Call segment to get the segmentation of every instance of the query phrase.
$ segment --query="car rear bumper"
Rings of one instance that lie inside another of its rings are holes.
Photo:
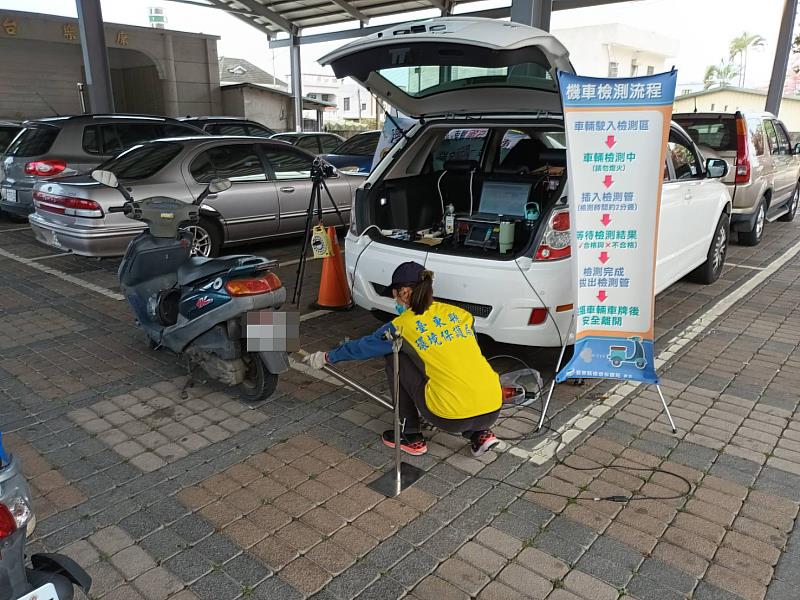
[[[4,190],[13,188],[16,192],[16,202],[7,202],[5,192],[0,195],[0,211],[8,213],[16,216],[25,217],[34,211],[31,188],[21,188],[14,186],[0,186]]]
[[[90,228],[73,226],[69,227],[47,221],[39,213],[34,213],[28,218],[37,241],[62,251],[69,251],[79,255],[94,257],[110,257],[123,255],[130,241],[142,231],[144,227],[96,227]]]
[[[348,234],[345,245],[345,251],[348,279],[354,282],[354,301],[364,309],[394,314],[395,308],[394,299],[381,293],[391,279],[392,272],[402,262],[412,260],[421,263],[434,272],[434,293],[437,299],[460,306],[475,315],[475,330],[499,342],[540,347],[560,347],[568,334],[573,313],[572,309],[556,310],[572,303],[572,280],[569,261],[560,261],[548,264],[533,263],[528,259],[513,261],[484,260],[447,255],[438,255],[369,241],[366,236],[360,239]],[[527,324],[534,308],[548,308],[548,316],[540,325]]]

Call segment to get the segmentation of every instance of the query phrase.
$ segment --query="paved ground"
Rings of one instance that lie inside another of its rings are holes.
[[[389,426],[390,414],[350,391],[295,370],[282,378],[277,395],[256,410],[246,409],[221,387],[198,383],[181,399],[186,372],[172,354],[148,351],[116,289],[115,262],[60,256],[37,244],[25,226],[0,221],[0,422],[31,481],[39,520],[31,550],[64,551],[86,567],[95,580],[91,596],[107,600],[352,598],[616,600],[796,599],[800,576],[800,534],[794,528],[800,502],[800,422],[797,418],[800,320],[796,313],[800,228],[792,224],[769,224],[765,243],[754,249],[733,246],[723,278],[710,288],[682,282],[657,298],[657,329],[662,381],[680,431],[671,435],[654,389],[602,382],[557,387],[547,433],[533,433],[538,408],[507,412],[498,430],[507,443],[501,451],[473,460],[461,439],[431,431],[428,455],[410,460],[427,474],[398,498],[387,500],[364,485],[387,469],[392,454],[378,442],[377,432]],[[301,346],[310,352],[372,330],[376,321],[362,311],[323,315],[304,308]],[[552,375],[555,353],[485,343],[486,354],[513,354]],[[347,365],[347,370],[376,390],[386,390],[380,361]],[[297,257],[298,243],[291,241],[261,246],[255,250],[287,262]],[[318,265],[311,264],[305,299],[314,300]],[[284,282],[292,284],[294,265],[279,269]],[[591,499],[614,495],[636,498],[623,503]],[[512,360],[498,359],[498,370],[514,368]]]

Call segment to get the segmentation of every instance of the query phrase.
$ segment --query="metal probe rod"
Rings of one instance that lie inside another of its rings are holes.
[[[394,409],[394,433],[395,455],[395,480],[396,488],[395,495],[399,495],[402,490],[401,467],[401,433],[399,407],[400,381],[399,366],[399,354],[403,339],[398,333],[392,340],[393,360],[393,387]]]
[[[324,372],[356,390],[390,410],[394,408],[393,404],[386,398],[376,394],[342,373],[332,365],[325,365],[322,369]]]

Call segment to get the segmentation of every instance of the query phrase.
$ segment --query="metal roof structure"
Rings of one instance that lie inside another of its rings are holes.
[[[405,14],[425,10],[437,10],[442,14],[451,14],[456,6],[473,4],[477,0],[172,0],[182,3],[219,9],[229,13],[264,32],[273,40],[280,33],[296,36],[304,29],[341,24],[360,24],[363,28],[373,18]],[[615,3],[628,0],[552,0],[552,11]],[[509,16],[510,7],[478,12],[492,17]],[[522,0],[522,3],[530,3],[538,0]]]

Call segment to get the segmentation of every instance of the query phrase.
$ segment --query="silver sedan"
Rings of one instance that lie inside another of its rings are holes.
[[[210,195],[201,207],[201,220],[193,229],[195,239],[193,253],[204,256],[216,256],[224,246],[303,233],[312,189],[311,169],[314,155],[282,142],[250,137],[200,136],[158,140],[136,146],[97,168],[113,171],[137,199],[162,195],[192,202],[212,178],[226,178],[232,180],[233,187],[219,196]],[[33,193],[35,211],[29,219],[37,240],[57,249],[94,257],[117,256],[123,254],[130,240],[142,230],[142,225],[108,209],[122,203],[118,193],[95,182],[87,174],[51,180],[38,184]],[[325,180],[345,223],[349,220],[351,199],[363,178],[335,172]],[[324,190],[322,200],[325,224],[342,224]]]

